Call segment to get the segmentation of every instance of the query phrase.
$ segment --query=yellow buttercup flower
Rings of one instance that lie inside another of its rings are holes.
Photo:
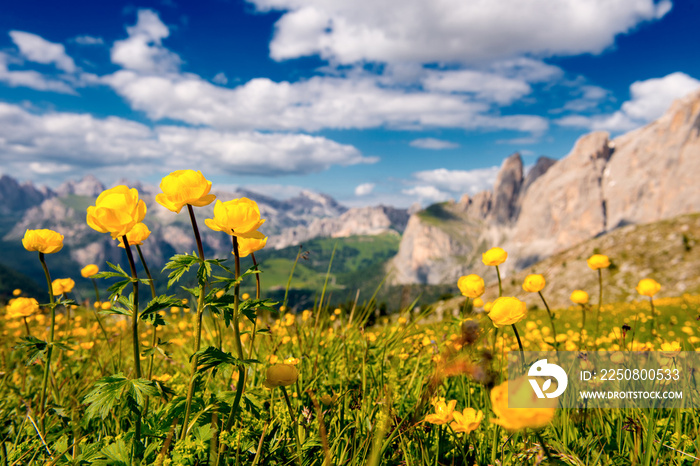
[[[12,319],[22,317],[27,317],[39,310],[39,306],[37,300],[33,298],[19,297],[20,298],[13,299],[7,307],[7,318]]]
[[[495,247],[490,249],[482,254],[482,260],[485,265],[494,266],[500,265],[502,263],[507,259],[507,252],[499,247]]]
[[[48,254],[59,252],[62,249],[63,245],[64,236],[55,231],[47,229],[39,229],[35,230],[26,230],[22,243],[25,249],[29,251],[37,251],[41,253]]]
[[[460,290],[461,294],[467,297],[472,298],[477,298],[483,294],[485,287],[484,281],[479,275],[473,274],[460,277],[457,285]]]
[[[14,297],[15,296],[19,296],[21,293],[22,292],[21,289],[14,289],[12,293]]]
[[[262,384],[269,389],[281,386],[289,386],[295,383],[298,377],[298,371],[294,365],[286,364],[276,364],[268,367],[266,374],[266,379]]]
[[[99,272],[99,269],[97,265],[93,264],[89,264],[87,265],[81,269],[81,273],[82,277],[87,278],[91,277]]]
[[[87,222],[90,227],[102,233],[110,233],[113,239],[128,234],[135,225],[144,219],[147,208],[143,200],[139,200],[138,191],[134,188],[130,189],[124,185],[120,185],[113,188],[103,191],[98,197],[94,206],[87,207]]]
[[[162,179],[160,186],[163,193],[157,194],[155,200],[164,207],[172,212],[179,213],[184,206],[188,204],[199,207],[205,206],[210,204],[216,199],[215,195],[209,193],[211,189],[212,183],[204,178],[201,171],[187,170],[177,170]]]
[[[526,377],[507,381],[493,388],[490,395],[493,413],[498,417],[490,421],[512,431],[527,428],[539,429],[545,426],[551,422],[555,414],[556,399],[550,399],[546,401],[538,399]],[[508,408],[509,388],[510,383],[514,396],[513,403],[528,409]],[[546,402],[549,407],[530,407],[540,405]]]
[[[477,411],[472,408],[465,408],[461,414],[458,410],[453,413],[454,421],[449,426],[456,432],[460,432],[469,433],[477,429],[483,418],[483,411]]]
[[[425,421],[437,425],[443,425],[450,422],[454,419],[453,415],[457,400],[452,400],[446,403],[444,398],[441,398],[432,402],[435,410],[435,414],[430,414],[425,417]]]
[[[239,257],[246,257],[252,253],[256,252],[262,249],[266,246],[267,241],[268,237],[263,237],[262,239],[241,237],[238,240],[238,245]]]
[[[588,303],[589,299],[588,293],[582,290],[575,290],[571,293],[570,298],[570,300],[576,304],[584,304]]]
[[[484,302],[482,298],[478,297],[473,300],[473,307],[477,308],[482,307],[484,306]]]
[[[640,294],[645,296],[652,297],[661,289],[661,285],[653,279],[647,278],[640,280],[635,290]]]
[[[75,284],[74,280],[67,278],[57,279],[53,280],[52,285],[52,292],[54,296],[56,296],[67,293],[71,292],[74,288]]]
[[[603,268],[606,268],[610,266],[610,261],[608,256],[600,254],[595,254],[586,261],[588,265],[591,269],[595,270]]]
[[[524,290],[528,292],[535,293],[540,292],[545,286],[545,279],[543,275],[539,274],[529,274],[525,279],[522,286]]]
[[[148,228],[144,223],[137,223],[126,236],[128,241],[129,245],[133,246],[138,245],[142,245],[145,240],[150,236],[151,232]],[[123,235],[118,238],[119,243],[119,247],[125,248],[123,240]]]
[[[246,198],[240,198],[225,202],[217,201],[214,208],[214,219],[205,219],[205,224],[214,231],[221,231],[233,236],[241,238],[251,238],[262,239],[266,237],[256,230],[266,221],[260,219],[260,212],[256,202]]]
[[[492,321],[495,327],[499,327],[514,324],[523,319],[527,314],[527,308],[524,302],[514,297],[503,297],[496,299],[488,314]]]

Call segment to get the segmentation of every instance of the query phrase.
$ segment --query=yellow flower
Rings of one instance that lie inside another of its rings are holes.
[[[308,310],[304,310],[302,313],[302,321],[305,322],[311,318],[312,316],[312,311]]]
[[[75,285],[75,281],[69,278],[65,278],[63,279],[57,279],[53,280],[52,285],[52,292],[55,297],[62,294],[68,293],[72,291]]]
[[[668,358],[672,358],[676,356],[682,350],[681,346],[679,342],[673,342],[671,343],[667,342],[663,342],[660,347],[660,351],[662,352],[664,356]]]
[[[130,246],[140,245],[150,236],[151,232],[148,228],[144,223],[137,223],[126,236],[128,242]],[[119,243],[118,247],[125,248],[123,240],[123,235],[118,238]]]
[[[89,350],[93,348],[95,344],[94,341],[89,341],[91,342],[84,342],[80,343],[80,347],[84,350]]]
[[[503,297],[496,299],[488,314],[495,326],[500,327],[513,324],[519,321],[525,317],[527,313],[527,308],[524,302],[514,297]]]
[[[89,264],[87,265],[81,269],[81,273],[82,277],[87,278],[91,277],[99,272],[99,269],[97,265],[93,264]]]
[[[437,425],[443,425],[450,422],[454,419],[453,415],[457,400],[451,400],[446,405],[444,397],[432,402],[435,410],[435,414],[430,414],[425,417],[425,421]]]
[[[545,286],[545,279],[543,275],[539,274],[529,274],[525,279],[522,286],[524,290],[528,292],[535,293],[540,292]]]
[[[106,301],[101,303],[100,308],[103,310],[107,310],[111,309],[112,306],[110,301]]]
[[[299,359],[298,358],[290,357],[283,361],[284,364],[293,365],[297,365],[299,361]]]
[[[37,230],[26,230],[22,243],[25,249],[29,251],[37,251],[41,253],[48,254],[59,252],[62,249],[64,236],[52,230],[46,229],[39,229]]]
[[[264,237],[260,239],[255,238],[239,237],[238,242],[239,257],[243,258],[249,255],[262,249],[266,246],[267,241],[268,237]]]
[[[490,249],[482,254],[482,260],[485,265],[496,266],[504,262],[507,258],[507,252],[499,247],[495,247]]]
[[[19,297],[20,298],[13,299],[7,307],[7,318],[12,319],[22,317],[27,317],[39,310],[39,306],[37,300],[33,298]]]
[[[546,399],[551,406],[536,408],[530,406],[542,405],[545,401],[537,398],[526,377],[522,377],[511,381],[507,381],[493,388],[490,395],[493,413],[498,417],[490,421],[512,431],[527,428],[539,429],[545,426],[551,422],[555,413],[556,399]],[[513,385],[514,401],[518,406],[529,407],[527,408],[508,408],[509,384]]]
[[[581,290],[575,290],[571,293],[570,297],[570,300],[576,304],[584,304],[588,303],[589,299],[588,295],[585,291]]]
[[[177,170],[162,179],[160,186],[163,193],[157,194],[155,200],[167,209],[178,214],[184,206],[188,204],[199,207],[209,205],[216,199],[215,195],[209,193],[211,189],[212,183],[204,178],[201,171],[187,170]]]
[[[267,368],[266,379],[263,384],[267,388],[273,388],[281,386],[289,386],[295,383],[298,377],[298,371],[295,366],[288,364],[276,364]]]
[[[479,275],[473,274],[460,277],[457,285],[460,290],[461,294],[467,297],[472,298],[477,298],[483,294],[485,287],[484,281]]]
[[[608,256],[600,254],[595,254],[586,261],[588,265],[591,269],[595,270],[603,268],[606,268],[610,266],[610,261]]]
[[[130,189],[124,185],[120,185],[104,191],[98,197],[95,205],[87,208],[87,222],[90,227],[97,231],[104,233],[110,233],[113,239],[123,236],[130,232],[133,227],[144,219],[147,208],[143,200],[139,200],[138,191],[134,188]]]
[[[14,289],[12,293],[14,297],[15,296],[19,296],[21,293],[22,292],[21,289]]]
[[[214,219],[205,219],[205,224],[214,231],[221,231],[236,237],[262,239],[266,236],[256,230],[266,221],[260,219],[260,212],[256,202],[246,198],[240,198],[225,202],[217,201],[214,208]]]
[[[483,305],[483,310],[488,313],[489,312],[490,312],[493,307],[493,302],[489,301]]]
[[[637,292],[642,295],[652,297],[661,289],[661,285],[653,279],[646,278],[641,280],[640,280],[636,288]]]
[[[456,410],[453,414],[455,420],[450,425],[455,432],[460,432],[469,433],[477,429],[483,418],[483,413],[472,408],[465,408],[462,413]]]
[[[473,307],[479,308],[484,306],[484,302],[482,298],[478,297],[473,300]]]

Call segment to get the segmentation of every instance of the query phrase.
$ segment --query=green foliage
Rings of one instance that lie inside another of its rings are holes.
[[[174,283],[178,282],[183,275],[194,265],[201,262],[200,258],[194,252],[191,254],[177,254],[171,257],[170,262],[167,263],[163,269],[163,271],[172,270],[169,274],[167,287],[170,288]]]
[[[137,410],[144,405],[146,396],[153,396],[158,394],[158,389],[153,382],[143,379],[127,379],[123,374],[119,374],[103,377],[95,383],[92,391],[85,396],[84,401],[88,406],[86,413],[87,418],[91,419],[98,416],[103,420],[108,415],[115,405],[119,403],[125,405],[131,410]]]

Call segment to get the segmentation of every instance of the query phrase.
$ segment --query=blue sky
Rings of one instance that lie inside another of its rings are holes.
[[[407,207],[417,201],[424,205],[489,188],[503,159],[518,150],[528,166],[541,155],[563,158],[579,136],[593,130],[606,130],[614,136],[643,125],[661,115],[674,99],[700,87],[697,24],[700,6],[692,0],[440,0],[234,0],[99,2],[91,1],[58,2],[39,1],[5,2],[0,20],[0,172],[50,186],[91,173],[109,184],[126,177],[156,184],[170,171],[185,168],[199,169],[219,187],[244,186],[276,197],[288,197],[303,188],[327,193],[349,206],[385,204]]]

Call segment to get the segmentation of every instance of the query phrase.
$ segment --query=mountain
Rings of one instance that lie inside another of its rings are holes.
[[[393,283],[456,283],[458,277],[467,273],[479,273],[491,280],[495,279],[495,269],[481,264],[481,253],[493,246],[500,246],[510,254],[500,273],[507,275],[589,239],[631,224],[650,223],[684,214],[700,211],[700,183],[696,182],[700,169],[700,90],[674,102],[662,117],[646,126],[611,140],[606,132],[595,132],[581,137],[567,156],[559,161],[543,158],[525,175],[520,154],[513,154],[503,162],[493,190],[480,193],[471,198],[465,195],[459,202],[450,202],[432,206],[411,216],[397,254],[391,264]]]

